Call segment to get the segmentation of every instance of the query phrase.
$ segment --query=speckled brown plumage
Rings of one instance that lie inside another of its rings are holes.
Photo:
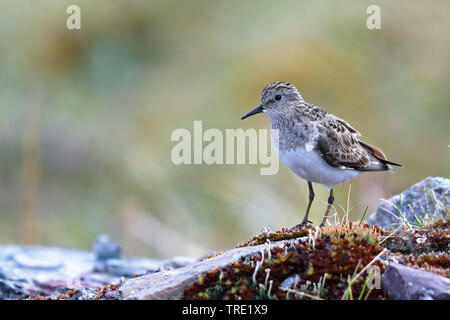
[[[271,129],[279,129],[279,148],[281,152],[311,143],[313,147],[330,166],[350,168],[361,171],[376,171],[391,170],[390,165],[398,165],[387,160],[383,152],[378,148],[370,145],[359,140],[360,133],[347,122],[327,112],[318,106],[305,102],[295,86],[287,82],[274,82],[265,87],[261,95],[261,103],[266,106],[271,122]],[[276,104],[274,97],[281,93],[285,99],[282,107]]]
[[[296,174],[308,182],[309,192],[309,202],[301,227],[309,223],[308,216],[314,196],[312,182],[326,185],[330,191],[328,203],[321,225],[324,225],[334,200],[333,188],[336,184],[346,182],[367,171],[379,171],[392,170],[392,165],[400,166],[386,160],[384,153],[378,148],[370,145],[359,140],[360,133],[347,122],[327,112],[321,108],[313,104],[305,102],[296,87],[287,82],[275,82],[266,86],[261,93],[260,104],[241,118],[244,119],[255,114],[263,112],[270,117],[272,144],[277,151],[282,162]]]

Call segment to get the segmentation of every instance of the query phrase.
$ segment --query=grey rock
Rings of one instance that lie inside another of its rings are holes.
[[[116,290],[115,291],[107,292],[105,295],[104,299],[107,300],[120,300],[121,298],[120,291]]]
[[[188,286],[198,279],[199,276],[214,269],[223,267],[234,261],[240,260],[242,256],[246,257],[252,255],[254,255],[261,251],[276,247],[281,247],[290,242],[299,241],[295,239],[292,240],[278,241],[268,244],[264,244],[256,246],[237,248],[226,251],[219,255],[202,261],[197,261],[179,269],[169,270],[165,270],[125,281],[119,289],[123,299],[154,300],[178,299],[183,297],[184,291]]]
[[[297,275],[290,276],[285,279],[280,285],[280,289],[286,290],[291,289],[292,289],[293,285],[297,284],[301,282],[301,278],[300,275],[296,274]]]
[[[95,267],[95,272],[107,273],[113,275],[127,277],[133,277],[137,275],[142,275],[146,273],[151,273],[159,271],[162,267],[164,263],[160,261],[151,259],[141,258],[137,258],[123,259],[110,259],[102,263],[97,263]]]
[[[381,281],[383,289],[391,299],[400,300],[429,300],[433,299],[446,300],[450,300],[450,280],[442,276],[429,272],[414,269],[395,263],[390,263],[387,267],[381,278]]]
[[[28,268],[38,270],[56,270],[62,268],[64,264],[61,260],[50,251],[40,250],[28,250],[25,252],[20,252],[13,257],[13,259],[18,267],[24,268]]]
[[[162,266],[164,269],[168,269],[170,268],[174,269],[183,267],[193,263],[195,260],[194,258],[182,256],[176,256],[169,259],[165,260]]]
[[[97,294],[95,288],[88,288],[82,287],[78,289],[80,292],[71,297],[72,298],[68,300],[92,300],[96,298]]]
[[[93,246],[93,251],[96,258],[98,260],[118,259],[121,257],[122,251],[119,245],[114,242],[108,235],[101,235],[97,237]]]
[[[428,177],[399,194],[394,196],[390,199],[379,206],[376,212],[371,215],[367,220],[370,225],[378,225],[386,229],[395,228],[401,223],[399,219],[400,212],[404,213],[405,218],[410,222],[415,222],[415,215],[421,218],[426,214],[430,220],[442,217],[444,212],[443,208],[449,209],[450,193],[450,179],[439,177]]]
[[[8,279],[22,280],[31,279],[40,282],[45,282],[72,278],[76,275],[91,271],[94,259],[92,253],[86,251],[37,246],[23,246],[8,244],[0,245],[0,266]]]
[[[74,295],[72,299],[83,300],[93,298],[95,288],[109,284],[119,285],[123,278],[128,278],[143,274],[155,272],[165,268],[175,268],[194,261],[190,258],[178,257],[166,260],[161,260],[142,258],[111,258],[118,255],[118,246],[104,239],[97,242],[96,252],[48,247],[34,246],[22,246],[11,244],[0,244],[0,299],[17,299],[32,298],[40,295],[53,298],[70,290],[80,290],[81,294]],[[96,259],[102,256],[102,260]]]
[[[20,285],[13,282],[1,279],[0,280],[0,300],[5,300],[20,299],[26,297],[23,293],[22,287]]]

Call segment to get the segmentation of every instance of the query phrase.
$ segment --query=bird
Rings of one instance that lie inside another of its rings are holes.
[[[309,200],[303,220],[296,227],[306,226],[312,222],[307,219],[315,196],[313,183],[325,185],[329,191],[327,207],[320,226],[323,227],[334,202],[333,189],[335,185],[346,182],[366,172],[373,172],[394,170],[393,166],[401,167],[401,165],[387,160],[386,156],[381,149],[360,140],[361,134],[346,121],[326,111],[320,107],[305,101],[299,91],[293,84],[283,81],[278,81],[266,85],[260,94],[260,104],[242,117],[242,120],[259,113],[264,113],[269,117],[271,125],[271,141],[274,148],[283,164],[300,177],[307,181],[309,192]]]

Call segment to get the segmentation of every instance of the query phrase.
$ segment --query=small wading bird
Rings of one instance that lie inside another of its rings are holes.
[[[277,151],[282,162],[296,174],[307,181],[309,189],[309,201],[303,221],[297,227],[307,225],[309,212],[314,198],[313,182],[327,186],[330,192],[327,207],[322,222],[320,226],[324,226],[328,215],[334,201],[333,188],[336,184],[347,182],[364,172],[369,172],[393,170],[392,166],[401,166],[401,165],[388,161],[382,150],[359,140],[360,133],[347,122],[327,112],[318,106],[305,102],[295,86],[287,82],[273,82],[266,86],[262,91],[259,105],[241,118],[243,119],[262,112],[269,116],[271,124],[271,133],[272,143]],[[276,131],[278,136],[273,136]]]

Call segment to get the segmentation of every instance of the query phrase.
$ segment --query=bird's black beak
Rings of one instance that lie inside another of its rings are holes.
[[[243,116],[241,117],[241,121],[242,120],[256,114],[263,112],[264,109],[262,105],[260,105],[258,106]]]

